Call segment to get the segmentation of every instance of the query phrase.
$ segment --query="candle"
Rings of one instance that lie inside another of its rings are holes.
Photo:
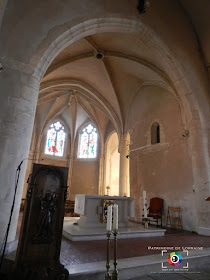
[[[113,228],[114,230],[118,230],[118,206],[116,203],[113,207]]]
[[[107,228],[106,226],[107,231],[111,231],[112,227],[112,205],[110,205],[109,207],[108,205],[107,219]]]
[[[144,213],[144,218],[147,218],[147,202],[146,195],[146,191],[143,191],[143,199]]]

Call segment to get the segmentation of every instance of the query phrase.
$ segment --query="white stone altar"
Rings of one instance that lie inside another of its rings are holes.
[[[131,225],[128,220],[128,216],[133,218],[135,216],[134,207],[134,198],[127,197],[111,196],[88,195],[82,194],[77,194],[75,197],[75,205],[74,212],[81,215],[78,221],[78,225],[81,227],[105,227],[105,223],[102,223],[103,209],[103,200],[110,200],[114,201],[118,206],[118,212],[119,216],[118,219],[119,223],[119,227],[127,227]]]
[[[139,224],[134,224],[129,222],[129,217],[132,218],[135,216],[134,209],[134,198],[127,197],[111,196],[88,195],[84,194],[77,194],[75,198],[75,213],[80,214],[80,218],[72,217],[64,217],[63,235],[67,238],[73,241],[101,240],[106,240],[106,223],[102,223],[103,209],[103,200],[114,200],[117,205],[118,203],[119,225],[119,233],[118,238],[128,238],[149,237],[164,236],[166,230],[152,227],[145,229],[143,225]]]

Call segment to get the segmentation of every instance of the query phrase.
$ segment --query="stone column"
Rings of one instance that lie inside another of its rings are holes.
[[[98,195],[104,195],[103,191],[104,181],[104,155],[105,154],[101,153],[99,163],[99,176],[98,191]]]
[[[25,73],[18,68],[14,63],[12,67],[7,67],[4,62],[4,68],[0,75],[0,104],[1,108],[0,113],[0,141],[1,145],[0,160],[0,214],[0,244],[1,244],[5,235],[10,214],[14,194],[15,182],[15,175],[18,166],[23,159],[28,157],[29,150],[32,132],[37,99],[39,86],[39,81],[33,77],[31,72]],[[22,165],[22,167],[17,192],[16,200],[8,240],[9,243],[15,239],[16,229],[22,192],[26,166],[27,161],[25,160]]]
[[[125,196],[123,195],[129,196],[130,194],[128,190],[129,186],[128,185],[129,179],[128,181],[129,175],[129,160],[126,156],[128,155],[129,151],[128,141],[126,135],[122,134],[124,135],[121,135],[120,144],[120,163],[119,182],[119,195],[121,196]]]
[[[71,154],[70,157],[69,161],[67,162],[69,162],[68,169],[69,167],[68,178],[68,187],[67,191],[68,189],[68,194],[67,199],[70,200],[71,189],[72,179],[73,168],[75,159],[75,156]]]
[[[77,148],[75,144],[76,138],[76,130],[77,112],[77,107],[78,105],[77,100],[73,92],[71,96],[70,95],[69,108],[69,112],[71,124],[71,135],[70,140],[71,138],[70,155],[69,165],[68,184],[68,198],[70,201],[70,197],[71,189],[73,168],[76,154],[77,154]]]
[[[189,130],[189,142],[190,146],[192,163],[194,182],[193,190],[194,194],[194,203],[192,203],[195,210],[195,231],[200,234],[210,236],[210,203],[204,199],[210,195],[210,173],[208,153],[207,144],[207,136],[199,125],[195,126]]]

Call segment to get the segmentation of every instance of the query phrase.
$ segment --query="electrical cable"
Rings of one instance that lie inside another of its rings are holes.
[[[18,183],[21,169],[21,166],[23,162],[26,159],[23,159],[19,165],[16,171],[15,182],[15,189],[13,199],[12,206],[11,208],[9,220],[5,236],[3,244],[3,248],[0,262],[0,271],[2,266],[5,253],[7,241],[9,233],[9,231],[11,223],[12,216],[14,209],[15,201],[17,190]]]

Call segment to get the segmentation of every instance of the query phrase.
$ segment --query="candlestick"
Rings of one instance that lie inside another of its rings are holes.
[[[143,199],[144,213],[144,218],[147,218],[147,201],[146,196],[146,192],[144,189],[143,194]]]
[[[116,203],[113,207],[113,230],[118,230],[118,206]]]
[[[114,263],[114,269],[112,273],[112,280],[118,280],[118,276],[117,263],[117,234],[118,234],[117,230],[114,230],[113,235],[114,233],[114,260],[113,265]]]
[[[112,229],[112,205],[110,205],[109,207],[108,205],[107,218],[107,228],[106,226],[107,231],[111,231]]]
[[[109,271],[110,269],[110,239],[111,233],[109,230],[107,233],[107,255],[106,268],[107,270],[105,276],[105,280],[111,280],[112,278]]]

